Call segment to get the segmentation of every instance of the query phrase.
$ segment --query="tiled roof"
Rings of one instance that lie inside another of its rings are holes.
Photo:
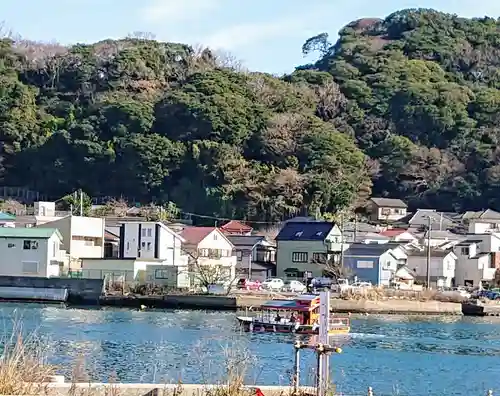
[[[14,221],[16,217],[7,213],[3,212],[0,211],[0,220],[3,221]]]
[[[222,231],[233,232],[237,232],[246,233],[250,232],[254,229],[253,228],[247,225],[235,220],[232,220],[220,227]]]
[[[119,241],[119,237],[120,236],[116,235],[108,230],[105,230],[104,236],[105,240],[108,240]]]
[[[422,257],[427,257],[427,249],[422,249],[424,250],[412,250],[408,251],[408,258],[413,257],[411,256]],[[448,250],[437,250],[431,249],[431,257],[445,257],[451,253],[453,253],[452,251]]]
[[[188,227],[184,228],[180,234],[186,241],[188,244],[197,245],[204,239],[212,232],[217,228],[215,227],[196,227]]]
[[[405,232],[409,232],[408,231],[407,229],[390,229],[380,232],[380,235],[390,237],[394,237],[399,235]]]
[[[380,207],[399,208],[407,208],[407,204],[401,200],[400,199],[384,198],[373,198],[369,199],[378,206]]]
[[[344,252],[344,256],[363,256],[378,257],[387,251],[399,246],[399,244],[377,243],[354,243],[349,246],[349,248]]]
[[[252,247],[256,245],[258,243],[265,239],[265,237],[263,236],[255,236],[235,235],[227,235],[227,237],[235,247]]]
[[[62,239],[61,235],[57,229],[53,228],[38,228],[34,227],[30,228],[18,228],[0,227],[0,238],[26,238],[43,239],[47,239],[51,237],[55,232]]]
[[[276,237],[276,240],[283,240],[281,241],[290,240],[313,241],[322,241],[328,235],[335,225],[329,222],[287,222]]]

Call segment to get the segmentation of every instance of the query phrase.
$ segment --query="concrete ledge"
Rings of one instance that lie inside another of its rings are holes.
[[[166,295],[164,296],[105,296],[100,298],[100,304],[104,306],[113,306],[139,308],[143,306],[150,308],[167,308],[190,309],[228,310],[237,311],[237,301],[236,297],[207,295]]]
[[[223,385],[178,384],[127,384],[119,383],[115,384],[99,383],[78,383],[74,384],[68,383],[51,383],[44,386],[44,393],[48,396],[109,396],[109,395],[122,396],[204,396],[208,394],[213,394],[220,391]],[[259,388],[263,392],[264,396],[287,396],[293,394],[293,388],[289,386],[263,386],[255,385],[251,386],[245,385],[241,391],[247,391],[249,395],[255,395],[255,388]],[[314,393],[313,388],[305,387],[301,387],[301,391],[309,393]]]

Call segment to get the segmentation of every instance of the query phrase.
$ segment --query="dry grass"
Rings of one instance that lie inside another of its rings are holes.
[[[46,355],[46,351],[41,342],[33,337],[26,340],[23,339],[21,331],[13,331],[12,336],[3,342],[3,347],[2,354],[0,358],[0,395],[36,395],[45,393],[46,389],[45,383],[56,373],[55,367],[46,363],[45,359]]]
[[[452,302],[459,303],[467,300],[457,294],[448,293],[444,293],[434,290],[425,290],[419,291],[390,289],[379,287],[374,287],[358,290],[354,290],[350,289],[343,292],[341,297],[344,299],[353,300],[361,300],[380,301],[394,299],[420,301],[424,302],[429,301]]]

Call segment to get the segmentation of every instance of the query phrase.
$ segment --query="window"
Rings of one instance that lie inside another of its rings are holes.
[[[357,268],[366,269],[370,269],[374,268],[374,263],[371,261],[363,261],[359,260],[361,261],[357,261],[356,266]]]
[[[214,233],[214,240],[218,240],[218,236],[217,233]]]
[[[308,253],[306,252],[293,252],[292,255],[292,262],[305,263],[309,262],[308,261]]]
[[[299,231],[295,233],[295,237],[296,237],[300,238],[303,234],[303,231]]]
[[[152,236],[152,228],[148,228],[147,231],[147,236],[150,237]]]
[[[242,261],[242,253],[241,251],[237,251],[237,259],[238,261]]]
[[[26,250],[34,250],[38,249],[38,241],[30,240],[24,240],[23,243],[23,249]]]
[[[159,269],[155,270],[155,279],[169,279],[169,275],[170,275],[168,270],[162,269]]]
[[[13,243],[8,243],[8,248],[14,248],[15,246],[15,244]]]
[[[55,257],[57,254],[57,242],[53,242],[53,252],[52,256]]]
[[[461,250],[461,254],[464,255],[469,255],[469,247],[462,247]]]
[[[208,257],[209,255],[209,249],[205,249],[205,248],[203,249],[199,249],[198,252],[199,256],[202,257]]]
[[[127,250],[130,250],[130,244],[131,243],[127,242],[126,247]]]
[[[29,261],[25,261],[27,262],[22,262],[22,270],[23,274],[38,274],[38,272],[39,262]]]
[[[147,250],[150,251],[151,251],[152,245],[152,243],[151,242],[147,242]]]
[[[146,243],[144,242],[141,243],[141,247],[143,250],[146,246]]]
[[[143,228],[141,230],[141,235],[142,237],[146,237],[146,230],[147,229]]]
[[[327,260],[327,254],[325,253],[313,253],[312,256],[312,262],[316,263],[325,264],[326,264]]]

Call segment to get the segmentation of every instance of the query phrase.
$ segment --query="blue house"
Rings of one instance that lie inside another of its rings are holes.
[[[379,285],[388,286],[393,278],[397,270],[400,263],[400,256],[393,250],[401,245],[388,243],[352,243],[344,253],[344,266],[348,267],[352,270],[352,275],[357,277],[359,281],[371,282],[374,285]]]

